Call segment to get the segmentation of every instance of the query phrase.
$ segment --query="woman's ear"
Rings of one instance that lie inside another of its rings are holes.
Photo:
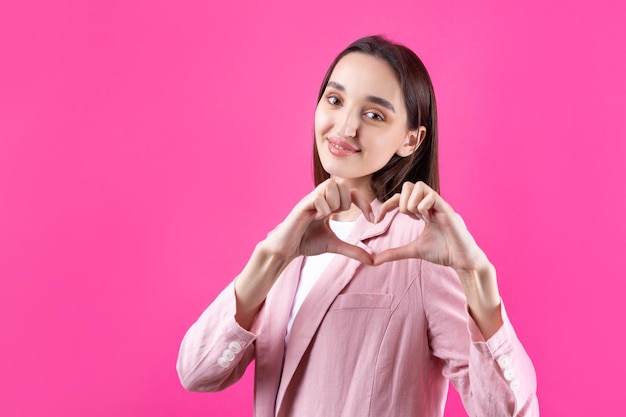
[[[419,126],[419,128],[408,132],[404,142],[401,146],[396,152],[397,155],[401,157],[405,157],[413,154],[419,147],[423,141],[425,137],[426,133],[426,128],[423,126]]]

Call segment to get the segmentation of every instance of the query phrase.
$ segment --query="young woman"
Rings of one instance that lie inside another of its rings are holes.
[[[507,317],[498,292],[495,269],[471,236],[459,215],[438,195],[437,120],[434,92],[428,73],[418,57],[407,48],[380,37],[368,37],[355,41],[333,61],[322,84],[315,114],[314,162],[317,187],[297,204],[282,223],[257,245],[244,269],[188,330],[180,350],[177,369],[184,388],[196,391],[219,391],[238,381],[251,361],[255,359],[255,416],[442,416],[449,379],[460,393],[470,416],[538,416],[535,372]]]

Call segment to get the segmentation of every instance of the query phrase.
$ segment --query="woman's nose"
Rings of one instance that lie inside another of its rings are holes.
[[[337,135],[345,137],[355,137],[359,126],[359,118],[357,112],[353,111],[349,109],[344,109],[338,121],[337,130]]]

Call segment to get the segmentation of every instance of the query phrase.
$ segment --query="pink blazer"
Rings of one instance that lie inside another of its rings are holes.
[[[182,341],[177,366],[182,385],[192,391],[218,391],[230,386],[240,378],[251,361],[255,359],[255,417],[358,416],[442,416],[449,379],[460,393],[469,416],[538,416],[535,373],[532,363],[516,336],[503,308],[504,326],[486,342],[468,314],[464,294],[456,274],[450,269],[416,259],[398,261],[374,267],[364,265],[355,260],[337,255],[325,270],[303,303],[293,323],[288,348],[284,343],[287,323],[298,282],[302,259],[295,260],[287,267],[270,292],[249,333],[234,321],[235,301],[232,283],[223,291],[190,328]],[[395,211],[378,224],[372,225],[361,216],[347,241],[374,253],[409,242],[421,231],[423,223]]]

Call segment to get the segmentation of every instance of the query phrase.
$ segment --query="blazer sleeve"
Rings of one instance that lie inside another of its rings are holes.
[[[502,303],[501,311],[504,324],[490,339],[485,340],[477,326],[469,315],[464,292],[456,274],[452,269],[422,261],[422,287],[425,311],[428,322],[429,342],[432,354],[442,360],[443,375],[450,380],[462,398],[466,410],[470,416],[503,417],[501,416],[532,417],[539,415],[536,393],[536,377],[533,364],[516,335]]]
[[[230,283],[216,298],[187,331],[180,346],[177,362],[177,373],[184,388],[191,391],[220,391],[233,384],[240,379],[255,355],[255,348],[254,343],[260,331],[260,323],[256,320],[250,331],[243,329],[234,319],[236,302],[234,288],[234,283]],[[261,317],[262,313],[256,316]]]

